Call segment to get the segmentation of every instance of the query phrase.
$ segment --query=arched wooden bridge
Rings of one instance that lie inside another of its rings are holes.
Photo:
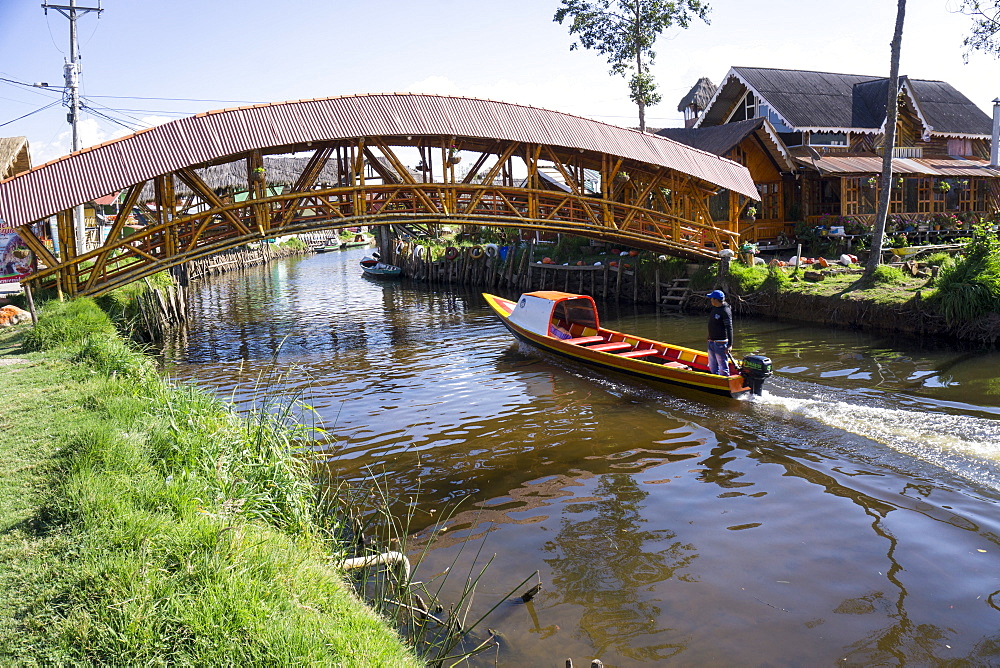
[[[735,221],[711,222],[707,198],[724,188],[757,199],[755,186],[744,166],[663,138],[542,109],[475,99],[405,94],[327,98],[215,111],[180,120],[74,153],[0,183],[0,219],[14,226],[42,263],[31,282],[54,283],[70,295],[99,294],[169,267],[245,243],[302,232],[359,225],[463,223],[565,232],[687,257],[713,257],[737,238]],[[123,207],[102,246],[78,250],[72,227],[72,207],[124,190]],[[55,215],[61,248],[57,258],[32,231],[32,224]],[[277,155],[306,157],[284,160],[298,168],[276,184],[272,166]],[[221,188],[208,177],[218,169],[239,170],[239,184]],[[147,224],[136,229],[125,229],[133,212]],[[420,161],[412,170],[402,164],[407,155]]]

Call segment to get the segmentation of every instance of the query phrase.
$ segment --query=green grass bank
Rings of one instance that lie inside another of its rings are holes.
[[[296,430],[272,412],[240,417],[222,402],[197,389],[173,386],[159,377],[150,360],[124,343],[105,313],[87,298],[66,303],[50,302],[42,308],[37,329],[25,324],[0,332],[0,363],[6,388],[0,408],[0,528],[0,665],[249,665],[417,666],[421,664],[388,625],[360,600],[328,557],[338,546],[320,522],[306,460],[294,456]]]

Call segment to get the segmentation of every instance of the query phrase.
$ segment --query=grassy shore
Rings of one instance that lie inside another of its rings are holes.
[[[0,406],[0,467],[5,485],[0,486],[0,662],[4,665],[283,665],[390,666],[420,665],[410,650],[356,595],[327,557],[336,546],[316,524],[314,494],[304,460],[294,456],[294,431],[265,412],[249,419],[235,415],[225,404],[198,390],[163,383],[147,358],[129,349],[101,310],[89,299],[66,304],[47,303],[36,330],[25,324],[0,333],[0,367],[4,372],[4,400]]]

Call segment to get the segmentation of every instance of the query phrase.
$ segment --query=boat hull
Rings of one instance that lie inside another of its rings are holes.
[[[369,258],[364,259],[366,260],[361,261],[360,265],[365,275],[382,278],[391,278],[401,276],[401,268],[393,265],[388,265]]]
[[[530,331],[511,321],[509,316],[515,306],[515,302],[491,295],[484,295],[491,308],[510,333],[519,340],[538,349],[594,368],[619,373],[648,382],[691,388],[717,395],[737,398],[749,395],[752,390],[741,374],[724,376],[695,369],[679,368],[685,364],[700,365],[708,364],[706,353],[601,328],[600,337],[613,341],[629,342],[633,347],[647,347],[663,351],[665,355],[642,359],[627,358],[612,352],[605,352]],[[666,361],[666,356],[674,357],[672,361]]]

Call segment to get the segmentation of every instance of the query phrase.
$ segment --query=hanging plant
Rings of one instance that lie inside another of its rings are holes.
[[[878,183],[878,178],[874,176],[872,176],[867,179],[867,183],[866,181],[868,187],[873,189],[877,187]]]
[[[951,189],[951,184],[946,181],[938,181],[936,185],[937,190],[942,193],[948,193]]]
[[[251,180],[256,182],[260,182],[264,181],[265,173],[265,168],[261,166],[255,168],[251,170],[250,175]]]

